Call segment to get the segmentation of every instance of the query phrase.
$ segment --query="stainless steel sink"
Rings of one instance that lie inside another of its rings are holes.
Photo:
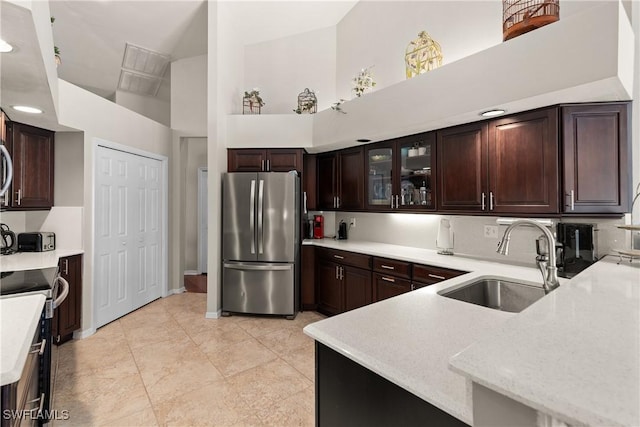
[[[490,308],[508,312],[520,312],[536,301],[544,296],[545,292],[543,288],[515,282],[497,279],[483,279],[450,291],[444,290],[440,295],[462,301]]]

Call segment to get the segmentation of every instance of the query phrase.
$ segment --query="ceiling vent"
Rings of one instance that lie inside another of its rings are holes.
[[[143,95],[150,96],[156,96],[160,87],[164,75],[170,60],[169,56],[127,43],[125,50],[119,82],[118,89]]]

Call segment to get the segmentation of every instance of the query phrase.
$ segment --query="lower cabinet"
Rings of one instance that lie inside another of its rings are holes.
[[[410,280],[402,279],[388,275],[383,275],[378,273],[374,273],[375,300],[379,301],[399,295],[411,291],[412,289]]]
[[[416,289],[446,280],[467,273],[462,271],[424,265],[403,261],[320,247],[315,247],[315,282],[317,310],[328,315],[334,315],[406,293]],[[303,247],[303,282],[310,268],[305,256]],[[303,308],[306,301],[310,301],[309,289],[305,290],[307,284],[303,283]]]
[[[343,288],[341,279],[339,277],[339,265],[328,260],[320,259],[316,266],[316,278],[318,310],[326,314],[331,315],[339,314],[344,311],[344,305],[342,292]]]
[[[344,291],[344,311],[355,309],[369,304],[373,302],[372,293],[371,271],[365,269],[348,266],[342,267],[342,276]]]
[[[75,330],[80,329],[81,325],[82,295],[82,255],[76,255],[59,259],[59,268],[61,276],[69,283],[69,293],[67,297],[54,312],[54,316],[52,324],[54,341],[57,344],[61,344],[71,339]]]
[[[348,252],[318,248],[316,252],[317,256],[316,269],[317,306],[319,311],[329,315],[333,315],[364,306],[373,302],[373,296],[371,276],[371,256]]]

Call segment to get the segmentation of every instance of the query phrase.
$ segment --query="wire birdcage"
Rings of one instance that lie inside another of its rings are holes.
[[[559,20],[559,0],[503,0],[503,42],[515,37]]]
[[[259,94],[258,90],[254,89],[254,90],[247,92],[245,91],[243,98],[243,114],[261,114],[261,107],[265,104]]]
[[[298,114],[307,113],[312,114],[317,112],[317,99],[315,93],[307,88],[302,92],[298,95],[298,106],[296,110],[293,111]]]
[[[407,79],[411,78],[424,72],[432,70],[442,65],[442,54],[440,45],[436,41],[432,39],[426,31],[422,31],[418,34],[418,38],[410,42],[407,47],[405,56],[406,70],[406,75]]]

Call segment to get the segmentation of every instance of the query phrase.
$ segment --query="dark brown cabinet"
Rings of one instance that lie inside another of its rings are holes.
[[[314,310],[317,308],[315,291],[315,247],[310,245],[302,245],[301,290],[301,305],[303,310]]]
[[[430,266],[415,264],[413,266],[413,289],[415,289],[433,284],[459,276],[467,273],[456,270]]]
[[[13,161],[13,181],[2,206],[17,210],[42,209],[50,209],[54,203],[54,132],[14,122],[8,122],[6,128],[6,144]]]
[[[364,170],[363,149],[359,147],[354,149],[348,149],[322,155],[318,155],[317,160],[318,193],[317,197],[318,209],[327,210],[362,210],[364,206]]]
[[[428,132],[370,145],[365,148],[365,170],[367,175],[366,188],[366,209],[373,211],[408,210],[433,210],[435,206],[434,186],[435,168],[435,133]]]
[[[441,211],[480,212],[495,214],[541,214],[558,212],[558,137],[557,108],[550,108],[510,116],[488,122],[459,126],[437,132],[437,141],[439,181],[438,206]]]
[[[318,310],[329,315],[334,315],[369,304],[373,301],[371,275],[371,256],[322,248],[317,248],[316,277],[317,301]]]
[[[458,126],[437,132],[438,184],[438,210],[447,211],[481,212],[486,209],[488,161],[487,143],[488,139],[488,128],[486,123],[474,123],[469,125]]]
[[[303,171],[303,154],[304,150],[300,149],[228,149],[228,164],[227,168],[229,172],[287,172],[292,170]]]
[[[65,342],[72,338],[73,332],[81,327],[82,293],[82,255],[76,255],[60,259],[58,267],[61,275],[69,284],[69,292],[66,298],[54,312],[54,316],[52,324],[54,341],[57,345]]]
[[[305,154],[303,158],[304,169],[303,176],[303,187],[305,206],[306,210],[317,210],[317,156],[314,154]]]
[[[514,115],[489,122],[489,160],[488,211],[495,214],[512,213],[558,213],[558,171],[559,167],[558,156],[558,130],[557,107]]]
[[[562,204],[564,213],[622,214],[629,211],[629,184],[631,167],[629,149],[630,104],[626,103],[608,103],[567,106],[562,107],[563,191]]]
[[[379,301],[399,295],[403,294],[412,290],[411,284],[411,280],[402,279],[390,275],[386,275],[378,273],[374,273],[374,280],[375,300]]]

